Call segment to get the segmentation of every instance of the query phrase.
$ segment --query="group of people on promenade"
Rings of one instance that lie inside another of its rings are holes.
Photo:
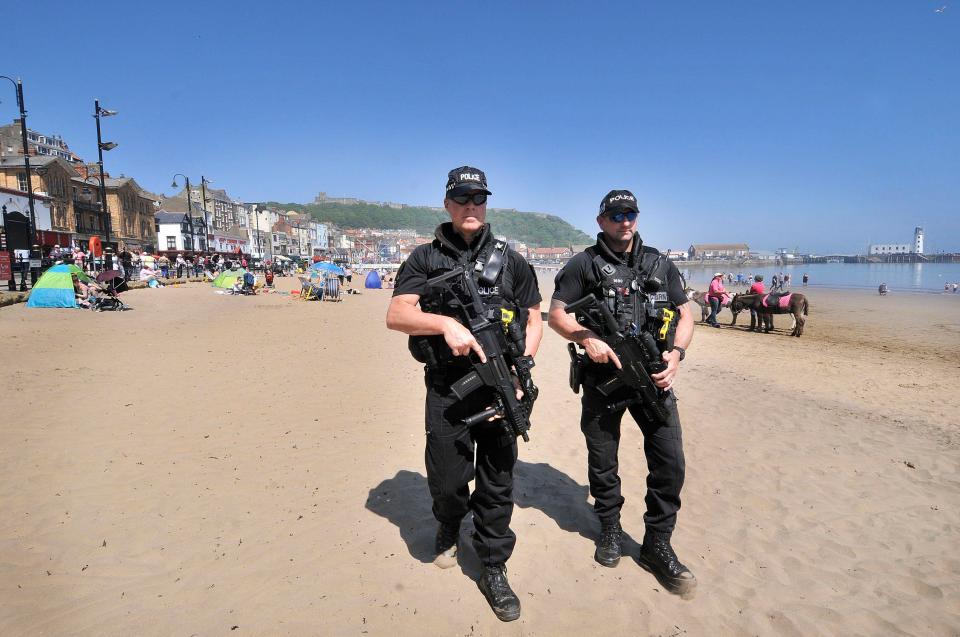
[[[168,278],[199,277],[206,272],[215,276],[221,271],[237,267],[247,268],[248,264],[245,255],[237,255],[233,258],[225,257],[218,253],[197,253],[189,257],[180,252],[173,259],[162,253],[154,254],[149,250],[130,249],[123,247],[117,252],[109,253],[110,263],[104,263],[104,256],[93,257],[90,251],[84,251],[78,246],[64,248],[56,244],[46,256],[52,264],[63,263],[73,263],[86,272],[93,273],[98,270],[113,269],[122,272],[126,280],[148,280],[152,278]],[[282,272],[287,273],[283,266],[279,266]]]
[[[503,405],[510,390],[501,387],[499,393],[486,384],[470,392],[460,382],[489,359],[463,317],[465,299],[429,280],[443,272],[458,271],[475,304],[479,298],[498,324],[502,320],[518,351],[511,355],[518,401],[537,390],[517,379],[532,369],[542,336],[541,299],[535,273],[525,259],[496,237],[486,219],[488,191],[486,176],[478,169],[465,165],[449,172],[443,204],[451,219],[436,229],[434,242],[417,247],[400,268],[386,319],[387,327],[410,335],[410,352],[425,365],[425,463],[433,513],[438,524],[434,545],[438,567],[454,565],[463,517],[472,512],[474,524],[473,544],[483,568],[477,585],[499,620],[510,621],[520,617],[521,602],[507,580],[506,564],[518,539],[510,526],[513,507],[513,470],[518,457],[517,430],[496,416],[486,420],[492,405]],[[684,595],[694,590],[697,581],[671,546],[685,473],[681,428],[672,386],[693,336],[694,320],[677,267],[656,249],[644,245],[636,231],[639,212],[636,197],[627,190],[613,190],[603,197],[596,220],[600,230],[596,244],[571,259],[558,273],[549,311],[549,327],[579,347],[573,391],[583,390],[580,428],[584,435],[590,491],[600,526],[593,559],[607,568],[617,567],[622,554],[621,510],[624,504],[617,468],[621,421],[627,410],[643,432],[647,466],[645,531],[638,561],[670,592]],[[609,383],[628,362],[610,346],[612,322],[618,326],[615,334],[632,334],[631,325],[658,339],[672,327],[667,343],[653,354],[662,360],[649,378],[647,397],[657,395],[654,404],[640,400],[637,390],[628,386],[610,390]],[[644,320],[655,307],[659,322]],[[568,370],[549,369],[542,373],[568,375]],[[565,310],[576,301],[576,318]],[[468,286],[466,277],[474,278],[475,287]],[[472,495],[467,483],[476,480]],[[611,316],[597,323],[597,316]]]

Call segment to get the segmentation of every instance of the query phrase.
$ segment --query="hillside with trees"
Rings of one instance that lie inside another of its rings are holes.
[[[450,219],[445,211],[422,207],[391,208],[365,203],[351,205],[335,203],[303,204],[269,202],[265,205],[311,214],[317,221],[330,223],[345,228],[413,229],[422,234],[431,234],[439,223]],[[547,214],[503,209],[488,209],[487,219],[493,226],[498,235],[523,242],[534,247],[554,247],[593,243],[593,238],[556,216]]]

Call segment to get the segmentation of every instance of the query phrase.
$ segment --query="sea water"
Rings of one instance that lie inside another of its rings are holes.
[[[739,273],[745,276],[761,274],[768,289],[774,273],[789,273],[791,278],[790,289],[802,288],[803,273],[809,274],[809,287],[876,290],[881,283],[886,283],[890,290],[929,293],[944,293],[944,284],[951,284],[956,283],[960,286],[960,263],[916,263],[852,264],[838,263],[777,266],[704,266],[680,261],[675,264],[684,276],[688,286],[705,291],[715,271],[731,272],[735,277]],[[553,291],[553,278],[560,265],[537,267],[541,293],[548,300]],[[956,295],[960,299],[960,288]]]
[[[677,261],[678,267],[691,287],[705,289],[715,272],[733,273],[734,277],[739,273],[745,276],[762,274],[764,283],[768,288],[773,274],[790,274],[791,288],[795,289],[802,286],[803,273],[809,274],[809,286],[814,287],[857,289],[876,289],[885,282],[890,290],[943,293],[945,284],[954,284],[960,284],[960,263],[876,263],[854,264],[840,263],[806,264],[779,266],[746,266],[742,267],[722,266],[701,266]]]

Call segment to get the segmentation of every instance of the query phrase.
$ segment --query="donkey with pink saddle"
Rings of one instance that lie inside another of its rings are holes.
[[[790,292],[792,293],[762,294],[735,294],[731,300],[730,307],[735,323],[737,314],[742,311],[753,309],[761,318],[763,325],[763,331],[768,334],[773,328],[772,314],[791,314],[794,320],[794,324],[791,335],[798,337],[802,335],[806,319],[809,312],[809,303],[804,294]]]

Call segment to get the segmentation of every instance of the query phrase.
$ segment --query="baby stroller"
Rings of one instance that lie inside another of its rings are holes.
[[[91,308],[95,311],[122,311],[129,308],[119,299],[119,294],[128,289],[126,280],[123,275],[119,270],[106,270],[97,275],[96,280],[100,286],[101,290],[91,302]]]
[[[243,274],[243,284],[241,290],[241,294],[248,295],[256,295],[255,284],[256,280],[254,274],[248,271]]]

